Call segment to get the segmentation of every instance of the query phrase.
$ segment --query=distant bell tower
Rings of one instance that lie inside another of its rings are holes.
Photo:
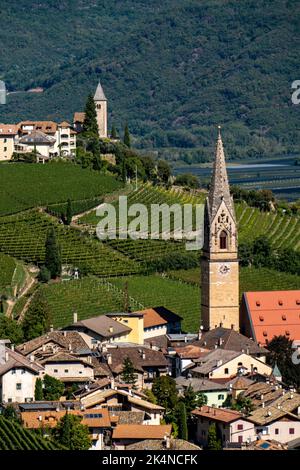
[[[219,127],[215,158],[211,183],[205,206],[204,225],[204,243],[201,264],[201,301],[202,323],[204,330],[212,329],[221,325],[225,328],[232,328],[239,331],[239,270],[237,246],[237,228],[233,201],[230,194],[220,127]]]
[[[99,81],[94,97],[95,106],[97,114],[97,120],[99,132],[99,137],[102,138],[107,138],[107,100],[100,82]]]

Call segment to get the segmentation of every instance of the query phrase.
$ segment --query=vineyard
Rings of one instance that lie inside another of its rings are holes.
[[[76,266],[89,272],[101,276],[109,276],[138,273],[141,269],[138,263],[126,257],[106,244],[100,242],[88,234],[71,227],[58,224],[52,217],[39,211],[34,210],[19,215],[0,218],[0,251],[25,261],[40,264],[44,262],[45,248],[45,242],[48,230],[51,226],[55,225],[57,235],[61,248],[62,260],[65,265],[69,265]]]
[[[46,450],[59,450],[63,447],[55,444],[49,440],[47,440],[36,434],[32,431],[25,429],[18,423],[5,418],[0,415],[0,450],[37,450],[41,451]]]
[[[0,215],[6,215],[26,210],[26,209],[58,203],[63,203],[70,199],[73,201],[80,201],[97,197],[110,193],[121,187],[121,183],[111,176],[102,175],[95,171],[87,169],[83,169],[78,166],[66,163],[52,163],[45,165],[36,165],[17,163],[10,163],[8,164],[1,164],[0,169],[1,178],[0,197]]]
[[[3,296],[4,293],[7,296],[12,296],[23,287],[26,279],[26,270],[23,264],[10,256],[0,253],[0,292]]]

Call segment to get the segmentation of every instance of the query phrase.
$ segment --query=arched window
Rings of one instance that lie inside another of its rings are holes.
[[[220,235],[220,249],[227,249],[227,233],[223,230]]]
[[[97,109],[101,109],[101,104],[97,104]]]

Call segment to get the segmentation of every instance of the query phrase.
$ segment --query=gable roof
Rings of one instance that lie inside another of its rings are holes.
[[[74,114],[73,121],[74,123],[79,122],[79,123],[83,123],[85,119],[85,112],[75,112]]]
[[[238,412],[238,411],[212,407],[206,405],[192,411],[192,414],[195,416],[205,417],[210,419],[211,420],[217,421],[225,423],[230,423],[239,419],[245,419],[242,413]]]
[[[126,446],[126,450],[167,450],[165,440],[151,439],[146,439]],[[181,439],[176,439],[170,438],[170,450],[202,450],[200,447],[188,441]]]
[[[144,318],[144,328],[150,328],[156,326],[179,322],[183,319],[181,317],[170,310],[162,306],[158,306],[160,307],[155,307],[147,309],[142,310],[134,313],[139,313],[143,314]]]
[[[274,400],[271,404],[265,407],[260,407],[253,411],[249,417],[249,419],[256,424],[263,425],[270,423],[274,421],[282,418],[287,415],[291,420],[300,420],[300,417],[291,413],[300,406],[300,394],[295,393],[291,392],[286,392],[285,394],[280,396]]]
[[[117,439],[163,439],[166,435],[170,436],[172,427],[171,425],[147,425],[125,424],[118,424],[113,431],[112,439]]]
[[[83,364],[88,367],[92,368],[94,367],[91,362],[87,362],[89,361],[83,359],[78,356],[73,355],[66,352],[59,352],[57,353],[52,355],[48,357],[43,358],[40,362],[42,363],[40,364],[55,363],[61,363],[59,362],[66,363],[72,363],[76,362],[77,363],[79,362]]]
[[[152,403],[148,401],[125,392],[125,391],[113,389],[109,389],[107,390],[91,390],[90,393],[81,398],[81,401],[84,406],[89,407],[97,405],[106,402],[106,400],[114,396],[114,395],[122,397],[127,397],[128,402],[137,406],[150,410],[162,411],[165,409],[158,405]]]
[[[196,372],[202,374],[209,374],[213,370],[222,365],[224,365],[233,359],[241,355],[242,353],[234,351],[223,350],[219,349],[215,349],[199,359],[199,365],[192,370]]]
[[[216,345],[221,349],[225,349],[233,351],[246,352],[251,355],[262,354],[269,353],[266,349],[259,346],[256,342],[251,339],[232,329],[225,328],[221,327],[217,327],[207,332],[202,335],[201,339],[194,342],[194,344],[210,349],[214,349]]]
[[[78,322],[71,325],[65,329],[69,328],[81,331],[82,330],[89,330],[104,338],[110,338],[122,335],[131,331],[131,328],[121,323],[120,323],[105,315],[99,315],[101,316],[94,317],[87,319],[78,321]]]
[[[38,374],[44,369],[42,365],[36,362],[31,361],[22,355],[17,352],[10,349],[6,347],[5,350],[7,356],[7,360],[2,361],[0,364],[0,376],[1,376],[10,370],[14,368],[25,368],[29,370],[34,374]]]
[[[37,130],[34,130],[30,133],[25,135],[19,139],[19,142],[25,144],[40,144],[51,145],[57,140],[53,137],[48,135],[41,131]]]
[[[243,295],[243,305],[246,310],[246,314],[250,322],[253,336],[255,340],[263,345],[272,340],[273,337],[281,335],[286,336],[292,340],[300,340],[300,290],[289,290],[285,291],[273,291],[245,292]]]
[[[57,129],[57,125],[58,124],[53,121],[21,121],[18,125],[22,132],[27,133],[28,131],[24,129],[23,131],[23,127],[32,126],[33,130],[37,130],[41,131],[46,134],[54,134]]]
[[[30,354],[40,348],[50,343],[55,343],[59,347],[74,352],[78,352],[83,349],[87,347],[86,343],[78,332],[74,331],[50,331],[50,332],[31,340],[17,346],[16,350],[24,355]]]
[[[0,135],[11,135],[13,136],[17,134],[18,132],[18,126],[13,124],[1,124],[0,122]]]
[[[204,379],[200,378],[192,378],[186,379],[185,377],[179,376],[181,377],[176,378],[176,383],[180,388],[180,386],[186,388],[190,385],[196,393],[197,392],[205,392],[223,390],[227,390],[227,385],[218,383],[211,380]]]
[[[111,356],[111,361],[110,368],[113,372],[117,374],[121,372],[123,368],[123,363],[125,358],[129,358],[131,360],[136,371],[144,372],[144,367],[151,367],[158,366],[166,367],[168,363],[164,355],[161,351],[158,351],[141,346],[137,347],[125,347],[121,346],[123,347],[109,348],[108,352]]]

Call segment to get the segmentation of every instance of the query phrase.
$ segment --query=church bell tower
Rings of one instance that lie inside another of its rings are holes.
[[[237,245],[237,227],[233,201],[230,194],[220,127],[219,128],[212,178],[209,193],[205,204],[204,227],[204,243],[201,264],[201,301],[202,323],[203,329],[207,331],[221,325],[225,328],[232,328],[239,331],[239,269]]]
[[[97,120],[99,133],[99,137],[102,138],[107,138],[107,100],[100,82],[99,81],[94,97],[95,106],[97,115]]]

